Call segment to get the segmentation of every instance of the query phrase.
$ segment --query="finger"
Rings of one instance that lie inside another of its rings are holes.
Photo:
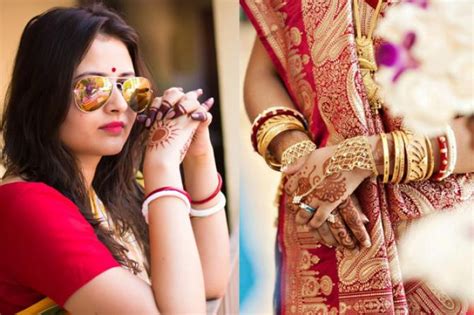
[[[326,222],[322,224],[318,230],[319,233],[324,244],[332,247],[333,246],[337,246],[338,244],[337,240],[334,237],[327,223],[328,222]]]
[[[312,208],[315,210],[311,210],[306,207],[309,205],[304,204],[300,204],[300,208],[296,215],[295,220],[296,223],[302,225],[303,225],[307,224],[318,210],[317,208]]]
[[[318,230],[316,229],[310,229],[310,232],[314,239],[314,240],[318,242],[322,242],[322,239],[320,235]]]
[[[342,203],[340,204],[338,208],[341,215],[346,224],[351,231],[354,236],[361,245],[365,247],[370,247],[371,245],[370,237],[360,215],[355,203],[351,197],[347,199]]]
[[[212,115],[209,113],[201,111],[197,111],[193,113],[189,116],[194,120],[204,122],[206,122],[206,125],[209,125],[212,119]]]
[[[164,91],[162,98],[161,106],[159,106],[161,114],[163,118],[173,118],[175,114],[174,112],[173,114],[173,108],[185,94],[183,93],[182,89],[173,87],[175,88],[171,88]]]
[[[155,121],[157,113],[158,110],[161,105],[162,98],[160,97],[156,97],[153,101],[148,111],[147,116],[145,120],[145,126],[146,128],[150,128],[150,126],[152,126]]]
[[[201,104],[201,106],[205,107],[208,112],[213,106],[215,102],[214,98],[212,97],[208,99]]]
[[[198,100],[198,96],[202,95],[202,89],[196,89],[198,90],[187,92],[189,93],[184,94],[177,104],[174,105],[175,114],[174,118],[176,118],[183,115],[189,114],[195,111],[201,107],[201,105]]]
[[[331,212],[334,216],[334,222],[332,223],[328,221],[328,226],[338,243],[342,246],[350,249],[354,249],[356,247],[356,243],[350,232],[348,228],[344,222],[338,210]]]
[[[309,224],[312,228],[320,228],[322,224],[326,221],[329,215],[334,208],[333,206],[329,205],[330,206],[324,205],[326,206],[320,206],[317,211],[313,216],[310,221]]]

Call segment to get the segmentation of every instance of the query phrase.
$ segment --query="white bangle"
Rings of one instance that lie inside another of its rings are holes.
[[[149,196],[144,202],[142,208],[142,213],[144,217],[147,224],[149,223],[148,217],[149,207],[148,207],[151,202],[159,198],[164,197],[175,197],[181,200],[185,203],[186,207],[186,209],[189,213],[191,209],[191,205],[188,198],[182,193],[175,191],[169,190],[165,190],[163,191],[157,192]]]
[[[212,206],[211,208],[199,210],[191,208],[190,213],[191,217],[206,217],[214,214],[224,209],[224,208],[226,204],[226,200],[225,195],[221,192],[219,192],[218,197],[219,195],[219,200],[216,205]]]

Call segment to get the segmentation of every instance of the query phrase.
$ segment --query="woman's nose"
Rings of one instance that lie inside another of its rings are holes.
[[[128,109],[128,105],[121,91],[121,85],[120,83],[116,83],[116,85],[112,92],[111,98],[107,104],[106,105],[106,110],[108,111],[117,112],[124,112]]]

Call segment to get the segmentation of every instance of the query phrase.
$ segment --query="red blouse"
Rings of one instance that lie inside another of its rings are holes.
[[[114,267],[120,266],[109,251],[97,238],[93,229],[81,214],[75,204],[53,188],[42,183],[34,183],[18,182],[0,186],[0,314],[5,315],[15,313],[28,307],[47,296],[62,306],[73,293],[102,272]]]

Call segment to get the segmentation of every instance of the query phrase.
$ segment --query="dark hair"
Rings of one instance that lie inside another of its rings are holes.
[[[93,216],[85,182],[74,155],[59,140],[59,127],[66,118],[71,100],[71,90],[74,71],[80,63],[97,34],[106,34],[117,38],[125,44],[130,54],[137,75],[149,77],[138,48],[138,35],[119,15],[99,4],[93,6],[76,8],[55,8],[31,19],[23,31],[15,61],[12,77],[5,100],[5,108],[0,131],[3,131],[5,145],[2,154],[2,158],[7,170],[4,176],[20,176],[28,181],[43,182],[53,187],[75,203],[82,214],[94,229],[100,241],[104,243],[118,262],[131,270],[135,273],[139,272],[138,263],[126,257],[127,249],[117,242],[110,231],[104,228]],[[150,255],[147,226],[139,208],[143,199],[143,188],[135,181],[135,175],[142,159],[144,139],[143,127],[135,124],[121,152],[113,156],[104,156],[98,164],[92,186],[106,209],[120,235],[124,236],[127,231],[132,231],[145,253],[146,271],[150,272],[149,263]]]

